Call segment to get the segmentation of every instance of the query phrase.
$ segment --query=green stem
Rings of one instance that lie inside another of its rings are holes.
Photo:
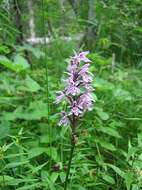
[[[72,126],[72,130],[71,141],[71,145],[70,156],[68,164],[66,177],[64,186],[64,190],[67,190],[68,179],[69,177],[71,165],[74,151],[76,142],[76,138],[75,140],[76,136],[76,120],[75,115],[73,115]]]
[[[46,36],[45,25],[45,21],[46,17],[45,19],[44,6],[44,0],[41,1],[42,5],[42,10],[43,26],[43,30],[44,42],[43,46],[44,48],[45,58],[44,62],[45,60],[45,74],[46,90],[47,105],[48,113],[48,121],[49,119],[50,106],[49,91],[49,76],[48,78],[49,74],[48,72],[47,57],[47,49]],[[51,152],[52,147],[52,143],[51,139],[52,131],[51,125],[49,125],[49,136],[50,152],[50,160],[49,164],[51,169],[51,160],[52,150]]]
[[[69,177],[71,165],[73,156],[74,149],[75,147],[75,143],[72,143],[71,146],[70,156],[68,164],[67,172],[65,181],[64,190],[67,190],[68,179]]]
[[[5,187],[5,179],[4,174],[2,174],[3,180],[3,187]]]

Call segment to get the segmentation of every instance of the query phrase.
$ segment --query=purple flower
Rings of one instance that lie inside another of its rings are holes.
[[[84,111],[93,109],[91,108],[92,106],[92,102],[94,102],[93,98],[90,92],[87,92],[85,93],[79,97],[78,105],[80,105],[78,107]]]
[[[80,61],[87,62],[85,63],[90,63],[92,61],[90,60],[86,57],[89,53],[89,51],[84,51],[86,52],[81,52],[79,55]]]
[[[74,85],[75,84],[74,79],[73,81],[74,76],[75,75],[68,73],[70,76],[66,81],[68,85]]]
[[[57,98],[56,96],[56,101],[55,102],[56,104],[60,103],[65,96],[63,92],[61,91],[57,92],[58,94]]]
[[[67,69],[68,69],[68,71],[72,73],[73,72],[77,69],[77,64],[72,64],[70,65],[69,65]]]
[[[80,60],[79,56],[75,53],[75,55],[76,56],[72,57],[71,62],[71,66],[74,65],[78,66],[80,62]]]
[[[74,101],[74,102],[71,109],[71,114],[74,114],[76,116],[80,116],[78,115],[82,113],[78,106],[76,101]]]
[[[86,92],[93,92],[94,90],[94,88],[89,84],[91,83],[84,83],[84,87],[86,90]]]
[[[72,106],[71,113],[74,114],[76,116],[77,116],[81,113],[82,113],[80,109],[76,106],[74,106],[73,108]]]
[[[82,79],[84,83],[90,83],[92,81],[92,77],[89,75],[85,73],[82,75]]]
[[[78,87],[74,86],[71,86],[67,89],[66,94],[69,95],[70,94],[74,96],[80,93],[80,89]]]
[[[61,115],[62,117],[59,123],[58,124],[60,127],[62,125],[67,126],[69,123],[69,119],[67,113],[63,112],[61,112]]]
[[[85,56],[87,56],[89,52],[87,51],[86,51],[78,54],[77,53],[72,57],[68,67],[68,77],[65,84],[66,85],[63,91],[64,92],[60,91],[59,94],[56,99],[56,103],[60,103],[63,99],[66,99],[68,104],[69,105],[67,107],[68,111],[67,113],[63,112],[60,114],[62,114],[62,118],[60,122],[59,121],[59,125],[68,125],[69,123],[73,123],[73,118],[75,117],[76,119],[83,116],[83,115],[86,111],[91,110],[93,102],[94,102],[91,92],[93,91],[93,89],[91,85],[92,79],[92,75],[89,71],[89,64],[91,61]],[[80,63],[81,61],[85,63],[82,67]]]
[[[85,64],[80,70],[78,74],[80,75],[84,75],[82,74],[89,72],[89,64]]]

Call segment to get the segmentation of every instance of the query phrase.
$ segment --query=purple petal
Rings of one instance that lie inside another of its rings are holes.
[[[62,125],[67,126],[69,123],[68,115],[64,112],[61,113],[62,117],[62,118],[58,124],[60,127]]]
[[[82,113],[80,109],[76,106],[73,106],[71,110],[71,113],[75,115],[75,116],[79,116],[80,113]]]
[[[80,93],[80,89],[78,87],[74,86],[70,86],[67,90],[66,93],[67,95],[70,94],[74,96]]]
[[[89,75],[84,73],[82,76],[83,82],[88,83],[92,81],[92,77]]]
[[[86,52],[81,52],[79,55],[80,61],[88,62],[88,63],[92,61],[90,60],[86,57],[88,55],[89,51],[84,51]]]
[[[60,92],[59,90],[58,95],[56,98],[55,104],[56,102],[56,104],[60,103],[65,96],[65,94],[61,91]]]
[[[79,56],[81,58],[88,55],[89,53],[89,51],[84,51],[80,53]]]
[[[78,74],[81,75],[87,72],[89,72],[89,64],[85,64],[80,70]]]
[[[78,101],[79,108],[83,110],[83,111],[90,110],[91,110],[92,104],[93,100],[94,101],[92,96],[91,93],[88,92],[80,96],[79,100]]]

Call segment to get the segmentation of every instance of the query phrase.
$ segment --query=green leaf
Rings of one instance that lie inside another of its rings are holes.
[[[109,118],[109,117],[108,113],[104,112],[101,108],[96,107],[95,109],[99,117],[103,120],[108,120]]]
[[[122,138],[121,137],[115,128],[107,127],[100,127],[96,128],[97,130],[107,134],[114,137],[118,138]]]
[[[102,156],[96,155],[95,158],[97,163],[101,166],[104,164],[104,160],[103,160]]]
[[[116,99],[123,101],[131,101],[132,99],[130,92],[120,88],[118,88],[114,90],[113,94]]]
[[[106,164],[106,165],[114,170],[117,174],[123,178],[124,178],[125,172],[124,172],[119,168],[111,164]]]
[[[0,139],[2,139],[9,135],[10,131],[10,123],[7,121],[3,120],[0,125]]]
[[[29,120],[39,120],[44,117],[46,118],[48,115],[48,109],[47,104],[41,101],[33,101],[35,102],[31,102],[27,110],[26,109],[24,114],[26,114],[22,117],[22,114],[20,114],[20,116],[21,118]]]
[[[95,64],[100,65],[107,65],[112,63],[112,58],[111,57],[107,59],[105,58],[107,57],[104,57],[96,53],[91,53],[90,56],[91,59],[93,59]],[[104,47],[108,47],[110,44],[110,42],[108,38],[100,38],[99,43],[101,45]]]
[[[27,70],[25,69],[29,68],[29,65],[27,61],[24,57],[19,54],[17,54],[14,58],[14,60],[15,66],[19,66],[20,65],[23,70]]]
[[[54,160],[56,161],[57,159],[57,152],[56,148],[52,147],[50,147],[46,149],[46,152],[48,155],[49,156]]]
[[[61,172],[60,175],[61,182],[64,183],[65,182],[66,174],[63,172]]]
[[[132,186],[132,190],[139,190],[139,186],[137,184],[133,184]]]
[[[28,157],[31,158],[37,157],[38,156],[42,154],[46,151],[46,148],[42,147],[36,147],[31,149],[30,149],[28,153]]]
[[[141,33],[142,33],[142,27],[140,26],[138,26],[134,29],[137,31]]]
[[[19,65],[20,66],[15,66],[13,62],[6,57],[4,56],[0,56],[0,64],[1,64],[7,68],[8,69],[12,71],[17,72],[21,70],[23,68]]]
[[[47,106],[44,102],[40,101],[33,101],[35,102],[31,102],[28,108],[24,110],[22,106],[20,106],[12,112],[4,112],[3,115],[4,119],[7,120],[8,120],[12,121],[17,119],[34,120],[39,120],[44,117],[46,118],[48,114],[48,110]]]
[[[132,182],[133,182],[134,178],[133,173],[131,172],[127,173],[124,175],[124,177],[127,189],[128,190],[130,190]]]
[[[27,76],[25,81],[26,91],[37,92],[39,89],[40,91],[40,85],[34,80],[29,76]]]
[[[3,181],[4,182],[10,181],[14,179],[15,178],[7,175],[2,175],[4,176],[0,176],[0,185]]]
[[[12,112],[5,112],[3,113],[3,117],[4,119],[9,121],[13,121],[19,117],[20,113],[23,113],[24,115],[22,108],[22,106],[20,106]]]
[[[133,161],[133,167],[138,168],[142,168],[142,161],[140,160],[135,160],[137,161]]]
[[[19,179],[17,179],[13,177],[6,175],[2,175],[4,176],[0,176],[0,185],[3,184],[9,185],[10,186],[14,186],[19,184]]]
[[[114,178],[111,177],[111,176],[104,174],[103,173],[102,177],[104,180],[110,184],[113,184],[111,185],[115,184],[115,182]]]
[[[54,171],[51,175],[50,180],[54,183],[55,183],[59,175],[59,173],[55,172]]]
[[[40,143],[48,143],[52,142],[56,140],[56,138],[55,134],[50,135],[48,134],[46,135],[42,135],[40,138]]]
[[[113,89],[114,89],[114,87],[113,83],[111,83],[106,80],[102,78],[96,77],[95,82],[93,85],[98,91],[109,91]]]
[[[39,187],[40,190],[40,183],[35,183],[31,185],[24,185],[23,187],[17,188],[15,189],[18,190],[34,190],[34,189]]]
[[[115,151],[116,149],[114,145],[103,140],[104,139],[99,139],[97,138],[94,140],[102,146],[102,147],[111,151]]]
[[[99,143],[101,144],[101,146],[109,150],[114,151],[116,150],[115,146],[113,144],[103,141]]]
[[[77,187],[80,189],[78,190],[87,190],[83,187],[81,186]]]
[[[23,50],[21,51],[28,50],[30,52],[38,59],[46,55],[45,54],[45,53],[40,50],[40,49],[33,47],[32,46],[28,44],[23,44],[25,45],[17,49],[19,50]]]
[[[14,179],[9,181],[7,184],[8,185],[15,186],[19,184],[25,182],[23,183],[28,183],[32,182],[30,183],[36,182],[39,180],[37,179],[30,178],[32,179],[28,178],[27,178],[24,176],[23,175],[24,179],[18,178],[14,178]]]
[[[6,168],[10,169],[8,168],[13,168],[18,167],[22,165],[24,165],[28,163],[28,161],[23,161],[25,162],[16,162],[7,164],[6,167]]]
[[[99,116],[102,120],[108,120],[109,118],[109,116],[106,112],[100,111],[98,112],[97,112]]]
[[[23,85],[22,85],[18,87],[17,86],[17,90],[21,91],[36,92],[39,90],[40,90],[41,87],[40,86],[37,82],[28,75],[27,75],[24,81],[23,80]]]
[[[134,159],[136,153],[139,149],[139,147],[128,147],[127,160],[128,160],[132,157]]]
[[[5,67],[13,71],[18,73],[30,67],[29,66],[29,65],[26,59],[23,57],[19,55],[16,55],[14,59],[14,62],[13,62],[6,57],[4,56],[0,56],[0,64],[4,65]]]
[[[0,44],[0,54],[6,54],[10,53],[10,50],[7,46]]]
[[[32,172],[33,174],[39,172],[37,171],[42,170],[42,168],[46,165],[47,165],[48,162],[45,163],[36,167],[34,167],[32,168]]]

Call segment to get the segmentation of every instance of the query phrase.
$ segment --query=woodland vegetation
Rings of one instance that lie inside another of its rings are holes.
[[[142,0],[0,0],[0,190],[64,190],[64,185],[67,171],[70,151],[70,142],[71,130],[70,126],[58,126],[60,118],[59,113],[66,109],[66,102],[59,104],[55,104],[56,96],[56,92],[62,90],[65,84],[64,79],[65,78],[69,59],[76,52],[89,51],[88,58],[92,61],[90,64],[90,70],[93,74],[93,79],[92,84],[94,89],[93,94],[95,101],[92,110],[86,113],[80,118],[80,122],[77,128],[77,140],[73,155],[67,188],[69,190],[142,190]]]

